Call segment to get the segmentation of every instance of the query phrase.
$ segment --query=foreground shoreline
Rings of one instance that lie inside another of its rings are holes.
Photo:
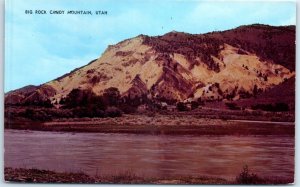
[[[97,183],[108,184],[290,184],[295,181],[292,179],[279,178],[273,177],[261,178],[253,174],[250,174],[240,180],[241,178],[232,181],[221,178],[212,177],[204,176],[200,176],[169,178],[150,178],[140,177],[128,171],[128,172],[117,174],[110,176],[96,176],[92,177],[83,173],[75,173],[57,172],[46,170],[33,169],[15,168],[5,167],[4,171],[5,177],[5,182],[30,183],[80,183],[93,184]]]

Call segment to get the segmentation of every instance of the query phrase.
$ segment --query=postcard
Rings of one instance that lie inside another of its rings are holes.
[[[285,1],[211,1],[169,0],[163,1],[139,0],[29,0],[25,1],[7,0],[5,4],[5,62],[4,177],[6,182],[35,183],[91,183],[114,184],[294,184],[295,160],[295,123],[296,3]]]

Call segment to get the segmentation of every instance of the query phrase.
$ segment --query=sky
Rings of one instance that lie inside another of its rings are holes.
[[[39,85],[54,79],[101,56],[108,45],[112,45],[129,38],[142,34],[153,36],[162,35],[173,30],[196,34],[231,29],[243,25],[258,23],[276,26],[296,24],[296,3],[292,1],[212,1],[189,0],[86,0],[6,0],[5,7],[5,64],[4,87],[5,92],[28,85]],[[67,10],[83,10],[92,11],[93,15],[76,15],[66,14]],[[65,10],[65,15],[49,14],[50,10]],[[97,10],[107,11],[107,15],[94,15]],[[46,10],[48,14],[35,14],[35,10]],[[25,10],[32,10],[33,14],[25,14]]]

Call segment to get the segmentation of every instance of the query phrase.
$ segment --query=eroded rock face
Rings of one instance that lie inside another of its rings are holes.
[[[5,97],[5,103],[12,104],[42,101],[49,99],[52,103],[57,103],[74,89],[90,89],[97,95],[101,95],[105,89],[112,87],[118,88],[122,97],[129,95],[133,97],[146,96],[163,98],[180,101],[201,99],[206,100],[238,99],[244,97],[250,97],[257,93],[279,85],[295,75],[295,26],[275,27],[263,25],[241,26],[232,30],[198,35],[176,32],[171,32],[162,36],[152,37],[141,35],[121,42],[107,48],[100,58],[93,61],[88,64],[54,80],[37,87],[29,86],[7,93]]]

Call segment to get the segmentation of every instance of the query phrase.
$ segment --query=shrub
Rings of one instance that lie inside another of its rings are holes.
[[[96,117],[105,117],[106,115],[106,113],[102,110],[94,106],[90,106],[88,107],[78,107],[73,109],[72,111],[74,116],[81,118],[84,117],[91,117],[89,118]]]
[[[49,115],[47,111],[45,111],[42,109],[33,109],[27,108],[29,109],[26,109],[24,113],[20,115],[26,118],[30,119],[34,121],[50,121],[52,119],[51,115]]]
[[[178,102],[176,106],[178,111],[187,111],[188,109],[184,103],[182,102]]]
[[[254,110],[260,110],[258,109],[265,111],[280,112],[289,111],[289,107],[288,104],[284,103],[277,103],[273,104],[257,104],[250,107]]]
[[[87,90],[73,89],[67,96],[65,99],[65,107],[70,108],[74,108],[78,106],[86,106],[94,95],[94,94],[91,90]]]
[[[95,72],[95,69],[89,69],[87,72],[87,74],[90,74]]]
[[[122,116],[122,114],[121,110],[115,107],[108,107],[105,112],[107,117],[118,117]]]
[[[119,88],[111,87],[106,89],[105,88],[103,95],[104,101],[105,101],[107,105],[114,106],[118,105],[120,100],[120,93],[118,89]]]
[[[240,174],[236,177],[236,182],[239,184],[261,184],[263,182],[262,179],[259,178],[256,174],[252,173],[250,173],[247,165],[246,164],[243,168],[243,169]]]
[[[58,109],[60,110],[55,109],[53,110],[46,111],[53,117],[56,118],[69,118],[73,117],[73,114],[71,110],[67,109]]]
[[[240,106],[239,108],[236,103],[225,103],[226,106],[231,110],[240,110]]]
[[[98,96],[93,93],[92,90],[87,90],[73,89],[67,96],[67,97],[62,99],[59,103],[64,104],[64,108],[73,108],[80,107],[87,110],[105,110],[107,106],[106,105],[105,99],[101,96]]]
[[[31,118],[33,117],[35,113],[34,110],[29,108],[30,109],[26,109],[24,113],[24,117]]]
[[[75,117],[79,117],[80,118],[89,116],[86,109],[82,107],[79,107],[72,109],[72,112],[74,116]]]
[[[39,99],[32,100],[28,100],[26,101],[22,104],[20,105],[31,106],[38,106],[48,108],[54,107],[53,106],[50,100],[48,99],[45,100],[41,99],[37,98]]]
[[[126,114],[131,114],[136,112],[137,111],[137,107],[129,105],[123,105],[121,106],[120,107],[120,108],[122,111],[123,112]]]
[[[90,82],[93,86],[94,85],[100,82],[101,78],[99,76],[95,75],[89,80],[89,84]]]
[[[192,101],[191,104],[191,109],[193,110],[199,107],[199,103],[195,101]]]
[[[276,111],[289,111],[289,107],[288,104],[284,103],[276,103],[275,106]]]
[[[111,180],[115,183],[124,183],[125,180],[125,183],[129,183],[133,181],[134,180],[139,179],[139,177],[135,175],[132,171],[128,170],[130,171],[125,171],[121,173],[115,174],[117,175],[112,176],[112,179]]]

